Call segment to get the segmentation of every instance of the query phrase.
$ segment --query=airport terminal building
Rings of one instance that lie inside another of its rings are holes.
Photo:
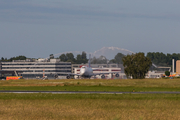
[[[39,60],[32,59],[29,59],[25,60],[15,60],[11,62],[1,62],[1,71],[13,71],[19,76],[21,76],[26,79],[31,79],[47,77],[48,79],[52,79],[60,77],[64,77],[64,79],[67,74],[71,73],[71,62],[61,62],[60,59],[37,59]]]
[[[54,78],[61,79],[65,79],[68,74],[71,73],[78,73],[77,70],[81,68],[81,66],[85,65],[87,66],[89,64],[71,64],[71,62],[61,62],[60,59],[27,59],[25,60],[14,60],[11,62],[1,62],[0,69],[0,77],[13,76],[21,76],[26,79],[40,79],[45,77],[49,79],[56,79]],[[108,69],[109,72],[113,71],[114,69],[120,71],[118,72],[122,72],[122,65],[114,64],[91,64],[91,67],[94,68]],[[101,71],[95,71],[95,73],[99,72],[103,72]],[[120,77],[122,76],[120,73]],[[74,76],[75,78],[77,77],[75,76]],[[125,76],[124,74],[123,76]]]
[[[76,74],[78,73],[82,65],[88,66],[88,64],[71,64],[71,62],[63,62],[59,60],[61,59],[27,59],[25,60],[14,60],[11,62],[0,62],[0,79],[3,79],[7,77],[5,76],[21,76],[26,79],[40,79],[44,78],[53,79],[66,79],[66,76],[71,73],[75,73]],[[96,73],[100,73],[105,71],[107,72],[111,72],[116,71],[120,72],[118,78],[121,79],[126,79],[126,76],[124,72],[124,68],[122,64],[91,64],[91,67],[94,68],[99,68],[102,70],[94,71]],[[165,71],[149,71],[146,76],[146,78],[159,78],[163,76],[164,72]],[[176,74],[180,75],[180,60],[177,60],[176,67]],[[114,78],[111,73],[106,77],[109,78]],[[74,76],[75,79],[78,76]],[[96,76],[99,77],[101,76]]]

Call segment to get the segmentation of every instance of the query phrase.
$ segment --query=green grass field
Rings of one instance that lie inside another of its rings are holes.
[[[17,119],[23,119],[29,120],[34,119],[38,119],[42,120],[47,119],[63,119],[67,120],[78,119],[82,119],[113,120],[176,120],[180,119],[180,94],[115,94],[45,94],[39,93],[29,94],[0,93],[0,119],[10,119],[8,120]],[[87,79],[85,80],[20,80],[0,81],[0,90],[33,90],[64,91],[84,91],[131,91],[135,88],[135,91],[180,91],[180,79],[157,79],[123,80],[92,80]]]
[[[144,79],[134,80],[130,79],[124,80],[121,79],[117,80],[103,80],[99,79],[93,80],[86,79],[84,80],[16,80],[4,81],[0,81],[0,90],[37,90],[42,91],[40,90],[53,91],[123,91],[130,92],[134,90],[137,92],[144,91],[180,91],[180,79]]]
[[[176,120],[180,119],[180,95],[172,94],[152,94],[144,95],[146,94],[141,95],[127,94],[119,95],[115,94],[113,95],[91,94],[65,94],[61,95],[57,94],[26,94],[0,93],[0,107],[1,105],[0,114],[0,119],[19,119],[24,119],[28,120],[35,119],[66,119],[70,120],[75,119],[95,119],[100,120],[98,119],[107,120]]]

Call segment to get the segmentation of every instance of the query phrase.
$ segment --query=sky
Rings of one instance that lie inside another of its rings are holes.
[[[0,57],[6,57],[8,58],[21,55],[31,58],[46,58],[51,54],[55,54],[70,51],[84,51],[93,52],[104,47],[110,47],[112,46],[126,49],[135,52],[145,52],[143,53],[152,52],[175,53],[180,53],[180,1],[178,0],[27,0],[0,0]]]

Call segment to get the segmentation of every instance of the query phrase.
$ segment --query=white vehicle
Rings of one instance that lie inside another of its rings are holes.
[[[99,73],[93,73],[93,70],[98,70],[96,69],[92,69],[90,66],[90,56],[89,58],[89,65],[87,66],[82,66],[80,69],[80,73],[78,74],[71,73],[66,76],[67,80],[68,78],[69,80],[71,75],[75,75],[79,77],[85,78],[89,78],[90,79],[93,75],[95,77],[97,75],[102,75],[101,78],[104,79],[105,78],[105,74],[115,74],[116,77],[119,77],[119,73],[121,72],[113,72]],[[100,68],[97,69],[100,70]]]

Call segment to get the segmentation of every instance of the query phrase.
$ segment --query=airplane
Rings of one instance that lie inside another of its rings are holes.
[[[69,80],[71,75],[75,75],[79,77],[78,78],[80,77],[85,78],[89,78],[90,79],[93,75],[95,77],[97,75],[102,75],[101,78],[104,79],[105,77],[105,75],[103,74],[115,74],[116,77],[119,77],[119,74],[117,74],[121,72],[110,72],[106,73],[108,72],[105,73],[93,73],[93,69],[94,70],[100,70],[100,68],[94,69],[91,68],[90,65],[90,54],[89,57],[88,66],[82,66],[80,69],[80,74],[77,74],[71,73],[66,76],[67,80],[68,78]]]

